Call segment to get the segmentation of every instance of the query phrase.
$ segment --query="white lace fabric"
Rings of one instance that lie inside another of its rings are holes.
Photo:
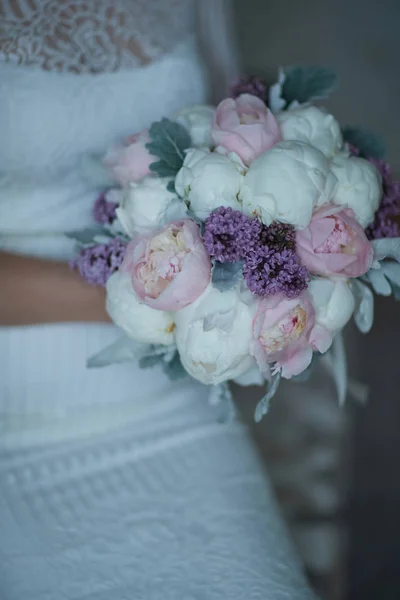
[[[105,73],[145,65],[165,54],[194,31],[194,0],[0,0],[0,55],[4,61],[29,66],[35,66],[50,71],[77,73]]]

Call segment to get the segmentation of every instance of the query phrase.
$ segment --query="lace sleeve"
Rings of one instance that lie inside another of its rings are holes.
[[[121,69],[147,64],[170,50],[181,40],[185,39],[195,28],[195,0],[118,0],[0,0],[0,54],[3,60],[20,64],[37,66],[46,70],[79,73],[90,73],[111,72]]]

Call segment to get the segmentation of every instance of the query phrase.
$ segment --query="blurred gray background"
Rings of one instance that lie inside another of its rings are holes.
[[[331,66],[339,74],[340,86],[327,105],[343,125],[359,125],[382,135],[386,142],[389,159],[396,173],[400,177],[400,68],[399,64],[400,0],[288,0],[277,2],[270,0],[235,0],[235,19],[241,54],[243,72],[262,74],[273,80],[277,66],[298,64]],[[369,385],[370,393],[368,405],[364,407],[346,406],[350,432],[342,441],[342,474],[347,484],[346,502],[342,514],[337,516],[347,533],[347,549],[330,573],[330,577],[319,586],[326,598],[357,600],[398,600],[400,596],[400,371],[399,353],[400,307],[393,300],[382,298],[377,302],[374,328],[367,338],[350,331],[352,351],[352,372]],[[331,418],[339,418],[334,411]]]

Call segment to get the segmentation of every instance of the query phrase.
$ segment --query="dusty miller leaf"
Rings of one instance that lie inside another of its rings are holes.
[[[170,180],[167,185],[167,191],[172,192],[170,193],[175,193],[175,184],[174,180]]]
[[[88,359],[87,364],[87,368],[99,368],[113,364],[128,362],[138,359],[144,352],[148,351],[149,345],[138,343],[126,336],[124,336],[100,351]]]
[[[256,422],[260,422],[267,413],[269,409],[270,403],[272,399],[275,395],[279,387],[280,382],[281,378],[281,371],[279,371],[273,375],[271,381],[268,385],[267,393],[265,395],[258,403],[256,407],[254,417]]]
[[[395,259],[398,262],[400,262],[400,238],[399,237],[395,238],[384,238],[371,241],[374,251],[375,259],[380,261],[388,257]]]
[[[333,378],[337,393],[339,405],[342,406],[346,400],[348,384],[347,365],[347,361],[343,337],[341,333],[337,333],[334,339],[330,350],[321,357],[321,362]]]
[[[359,330],[363,333],[368,333],[372,328],[374,317],[374,297],[372,292],[369,287],[359,280],[355,279],[352,283],[353,290],[358,303],[357,307],[354,314],[354,320]]]
[[[72,231],[65,233],[66,237],[74,240],[82,245],[89,245],[97,243],[101,243],[106,242],[115,237],[109,230],[101,226],[93,226],[82,230]]]
[[[311,101],[326,98],[333,90],[336,87],[337,81],[336,75],[332,69],[321,67],[308,67],[295,66],[285,69],[285,78],[282,88],[282,96],[288,105],[297,100],[301,104]]]
[[[172,359],[175,351],[174,347],[162,345],[151,344],[144,346],[143,351],[139,359],[139,366],[142,368],[151,368],[159,364],[163,366],[164,362]]]
[[[141,356],[139,360],[139,366],[142,368],[151,368],[158,365],[162,368],[165,374],[173,381],[186,377],[187,373],[182,364],[180,358],[178,351],[174,347],[159,345],[152,345],[147,347],[146,353]]]
[[[286,100],[282,97],[283,89],[283,85],[285,81],[286,76],[283,69],[279,69],[278,74],[278,80],[269,88],[268,97],[268,106],[272,113],[275,114],[279,112],[285,108],[286,104]]]
[[[160,177],[175,177],[183,164],[185,152],[191,145],[190,135],[184,127],[178,123],[165,118],[152,124],[149,131],[150,141],[146,146],[150,153],[160,159],[150,165],[150,170],[154,172]]]
[[[383,260],[379,263],[379,268],[371,268],[365,276],[363,276],[363,280],[369,282],[372,286],[375,292],[376,293],[387,297],[392,294],[396,297],[400,283],[400,265],[398,262],[390,260],[389,261]]]
[[[383,261],[379,264],[381,264],[381,269],[385,275],[385,276],[390,282],[393,288],[393,284],[400,287],[400,264],[394,261]]]
[[[392,284],[392,287],[393,295],[396,300],[400,300],[400,286],[399,286]]]
[[[209,400],[210,405],[216,407],[218,412],[218,421],[225,422],[234,418],[236,412],[235,410],[232,393],[229,386],[228,382],[224,382],[210,387]]]
[[[234,289],[238,283],[242,280],[243,272],[243,262],[240,261],[235,263],[223,263],[215,262],[212,273],[212,284],[221,292],[228,291]]]
[[[333,373],[338,396],[339,405],[343,405],[346,399],[348,382],[347,367],[347,361],[343,336],[341,333],[338,333],[334,339],[332,344],[333,366]]]
[[[361,128],[348,126],[343,128],[342,132],[344,141],[358,148],[362,157],[380,159],[384,158],[386,153],[383,141],[375,134]]]
[[[182,364],[179,353],[177,350],[174,355],[170,361],[164,362],[163,369],[165,373],[170,379],[172,381],[176,381],[188,377],[188,374]]]

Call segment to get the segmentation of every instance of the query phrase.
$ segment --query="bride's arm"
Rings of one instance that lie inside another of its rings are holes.
[[[71,270],[66,263],[38,259],[0,252],[0,326],[64,322],[104,322],[109,321],[105,308],[105,294],[104,289],[87,284],[77,272]]]

